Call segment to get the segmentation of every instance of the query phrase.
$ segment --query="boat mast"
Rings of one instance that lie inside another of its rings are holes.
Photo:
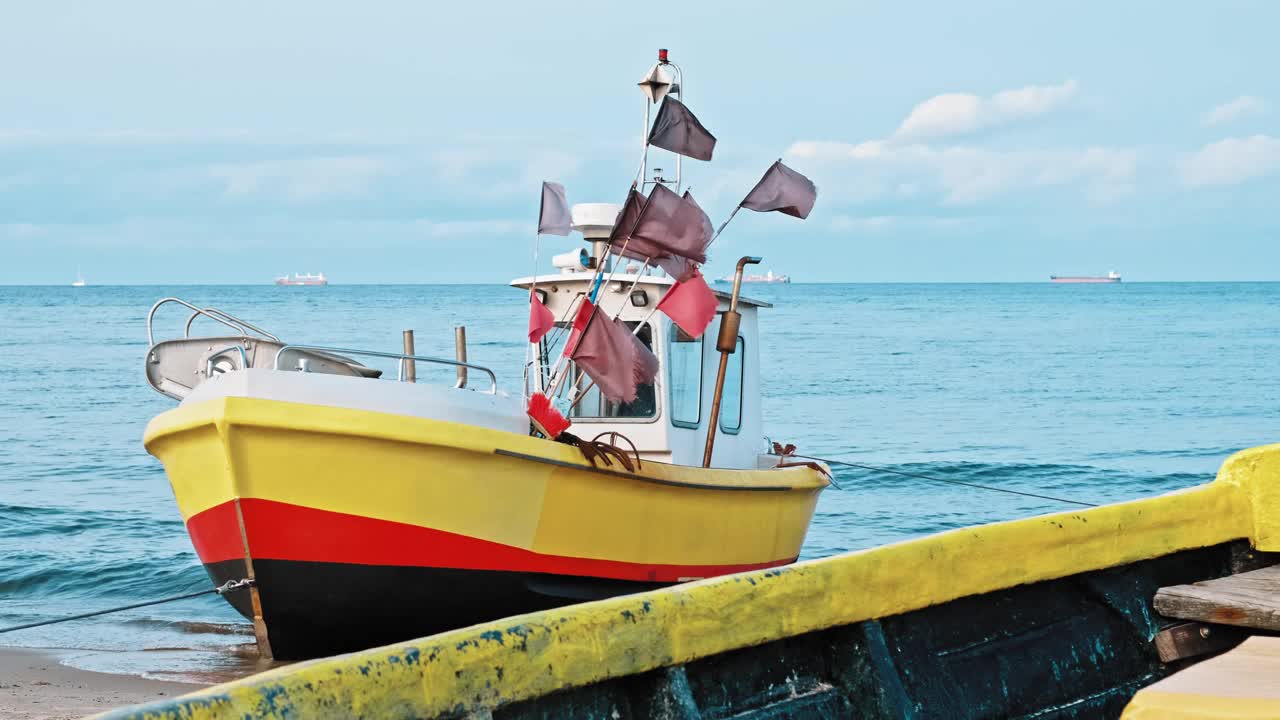
[[[682,69],[676,64],[670,61],[666,47],[658,50],[658,61],[638,84],[646,96],[642,142],[642,157],[637,180],[642,191],[649,185],[660,183],[668,185],[674,185],[673,190],[678,193],[682,183],[682,156],[676,153],[676,173],[674,181],[665,179],[657,175],[652,179],[647,178],[648,171],[647,166],[649,146],[650,117],[651,105],[658,103],[669,93],[674,93],[678,100],[684,101],[683,92],[684,86]],[[660,173],[661,168],[656,168],[655,172]]]

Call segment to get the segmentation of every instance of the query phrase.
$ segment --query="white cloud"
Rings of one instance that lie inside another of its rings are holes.
[[[842,232],[873,233],[902,228],[919,229],[942,229],[958,227],[975,223],[975,217],[953,217],[897,215],[856,216],[841,214],[833,217],[829,223],[830,229]]]
[[[1245,138],[1228,138],[1206,145],[1196,152],[1183,159],[1180,165],[1181,180],[1185,185],[1193,187],[1221,185],[1234,185],[1280,172],[1280,139],[1260,134]]]
[[[306,200],[366,192],[375,180],[389,173],[389,163],[382,158],[366,155],[349,155],[345,156],[324,156],[240,163],[216,164],[208,169],[210,175],[224,184],[224,194],[230,198],[263,194],[281,194],[294,200]]]
[[[1077,93],[1078,85],[1073,79],[1060,84],[1047,86],[1029,86],[1018,89],[1002,91],[989,98],[966,93],[948,93],[935,96],[916,105],[891,137],[896,141],[905,142],[933,140],[970,134],[978,131],[1045,114],[1069,101]]]
[[[495,220],[444,221],[425,219],[414,221],[414,228],[429,237],[490,236],[501,236],[517,234],[522,232],[529,234],[536,228],[537,221]]]
[[[853,202],[913,197],[932,192],[945,205],[972,205],[1001,194],[1048,186],[1080,186],[1091,200],[1104,201],[1129,192],[1137,169],[1137,152],[1126,149],[1095,147],[1079,150],[997,150],[973,146],[932,146],[921,144],[902,145],[873,141],[854,144],[825,141],[803,141],[793,144],[785,155],[800,166],[810,168],[823,188],[838,188],[842,201]]]
[[[1226,123],[1261,112],[1265,104],[1257,97],[1245,95],[1236,98],[1226,103],[1217,106],[1204,115],[1203,124],[1207,126],[1214,126]]]

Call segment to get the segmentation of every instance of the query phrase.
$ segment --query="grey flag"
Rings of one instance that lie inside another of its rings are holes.
[[[633,185],[613,227],[610,235],[609,242],[612,248],[618,248],[630,238],[631,232],[645,203],[646,199],[644,195],[636,190],[635,186]]]
[[[811,211],[816,199],[817,190],[815,185],[805,176],[787,167],[779,159],[766,172],[761,179],[741,203],[741,207],[760,212],[776,211],[802,219],[806,218]]]
[[[632,229],[629,250],[638,243],[647,250],[661,251],[649,256],[672,255],[703,263],[706,259],[705,251],[712,237],[711,221],[688,193],[681,196],[661,184],[657,184],[651,191]]]
[[[558,183],[544,181],[542,185],[542,193],[538,229],[538,234],[551,234],[565,236],[569,235],[571,222],[569,209],[564,186]]]
[[[649,134],[648,141],[651,145],[685,156],[706,161],[711,161],[717,139],[706,129],[683,103],[671,96],[667,96],[663,101]]]

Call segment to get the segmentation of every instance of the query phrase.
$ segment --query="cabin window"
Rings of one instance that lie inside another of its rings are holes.
[[[725,433],[735,434],[741,429],[744,373],[743,375],[745,341],[743,337],[738,336],[735,352],[729,356],[721,405],[721,412],[719,422],[720,430]]]
[[[575,419],[614,418],[649,419],[657,417],[657,408],[655,386],[651,383],[637,386],[637,398],[629,403],[617,403],[604,398],[588,376],[569,361],[569,376],[570,390],[577,388],[586,388],[585,396],[570,409],[568,417]],[[652,350],[652,326],[646,323],[637,335],[643,344]],[[634,330],[639,323],[633,322],[625,322],[626,327]],[[566,328],[565,337],[567,338],[567,324],[557,323]]]
[[[700,425],[703,359],[703,339],[690,337],[674,323],[669,323],[670,331],[668,345],[667,362],[670,393],[671,421],[676,427],[696,428]]]

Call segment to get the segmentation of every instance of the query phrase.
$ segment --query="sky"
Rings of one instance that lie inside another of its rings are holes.
[[[685,180],[717,225],[777,157],[818,183],[818,204],[805,222],[778,214],[740,213],[712,248],[709,273],[724,274],[740,254],[764,255],[762,268],[791,274],[795,281],[1043,281],[1048,275],[1122,273],[1127,280],[1279,280],[1280,269],[1280,53],[1274,42],[1280,3],[898,2],[681,3],[663,9],[642,3],[220,2],[7,3],[0,29],[0,284],[66,284],[79,268],[91,284],[262,283],[282,273],[324,271],[334,283],[503,282],[531,271],[540,181],[563,182],[571,202],[621,202],[637,166],[645,100],[635,85],[664,46],[685,72],[685,101],[719,140],[713,162],[685,161]],[[582,244],[576,236],[543,238],[542,259]]]

